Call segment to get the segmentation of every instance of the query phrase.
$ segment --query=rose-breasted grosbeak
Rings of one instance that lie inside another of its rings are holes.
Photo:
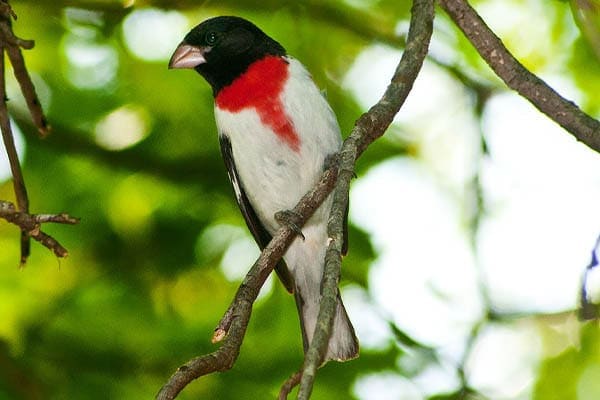
[[[278,228],[277,211],[292,209],[299,200],[320,178],[327,156],[337,152],[341,145],[340,130],[334,113],[302,64],[288,55],[283,47],[250,22],[239,17],[223,16],[206,20],[188,33],[171,58],[169,68],[194,68],[211,85],[215,101],[215,114],[222,154],[241,210],[247,224],[259,247],[264,248]],[[294,293],[299,312],[305,351],[312,338],[318,314],[325,253],[328,241],[327,220],[331,205],[331,195],[302,228],[303,236],[295,239],[275,270],[288,290]],[[337,309],[331,338],[325,360],[349,360],[358,355],[358,342],[338,292]]]

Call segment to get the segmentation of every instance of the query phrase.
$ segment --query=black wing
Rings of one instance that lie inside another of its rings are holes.
[[[247,225],[254,238],[261,250],[265,248],[272,238],[260,221],[246,195],[242,184],[238,174],[233,156],[231,144],[229,137],[223,134],[219,134],[219,138],[222,155],[233,187],[238,205],[243,215]],[[277,265],[275,269],[281,281],[289,292],[293,294],[294,288],[293,279],[283,259]]]

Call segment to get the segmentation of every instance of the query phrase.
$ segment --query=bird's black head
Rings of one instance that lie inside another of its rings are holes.
[[[268,36],[252,23],[242,18],[231,16],[221,16],[206,20],[191,30],[186,36],[174,53],[169,64],[169,68],[193,68],[203,76],[211,86],[215,96],[224,87],[228,85],[245,71],[254,62],[263,58],[267,55],[285,56],[286,52],[284,48],[277,42]]]

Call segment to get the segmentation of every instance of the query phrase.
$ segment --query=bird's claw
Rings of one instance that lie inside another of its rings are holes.
[[[331,168],[340,166],[341,158],[341,153],[331,153],[326,156],[324,160],[323,167],[323,171],[329,170]],[[353,169],[352,172],[352,176],[355,180],[357,178],[357,174]]]
[[[283,210],[275,213],[275,219],[279,224],[288,226],[293,231],[305,241],[305,237],[301,229],[298,224],[302,217],[301,215],[291,210]]]

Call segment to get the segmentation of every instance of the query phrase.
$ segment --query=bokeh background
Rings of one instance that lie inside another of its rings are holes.
[[[343,133],[348,134],[356,118],[379,98],[400,57],[408,24],[409,0],[343,0],[309,1],[13,0],[16,34],[36,41],[36,48],[24,54],[54,133],[44,141],[36,137],[14,78],[8,77],[10,106],[33,212],[66,212],[82,218],[80,226],[45,226],[71,253],[61,261],[36,243],[26,269],[19,270],[19,234],[16,228],[0,221],[0,399],[151,399],[174,370],[193,356],[212,351],[211,333],[258,252],[237,209],[220,157],[209,86],[192,71],[167,71],[169,55],[189,29],[207,17],[228,13],[252,19],[306,65],[336,111]],[[406,104],[385,136],[373,145],[359,161],[351,196],[350,254],[344,259],[342,293],[362,344],[360,359],[347,363],[326,365],[318,375],[313,399],[600,399],[600,335],[597,322],[579,323],[576,312],[582,274],[600,230],[600,156],[579,143],[501,83],[439,9],[430,54]],[[520,61],[591,115],[600,118],[600,6],[596,0],[484,0],[471,2]],[[202,378],[185,389],[180,399],[274,399],[281,383],[302,363],[301,339],[293,300],[276,280],[269,279],[256,305],[240,357],[231,371]],[[3,151],[0,155],[0,199],[15,199]]]

